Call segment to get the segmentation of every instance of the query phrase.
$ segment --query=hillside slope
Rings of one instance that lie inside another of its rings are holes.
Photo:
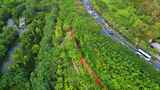
[[[101,28],[91,16],[87,13],[82,5],[79,0],[39,0],[41,1],[33,0],[22,1],[20,0],[8,0],[8,1],[1,2],[5,7],[0,7],[0,16],[4,16],[0,20],[2,23],[0,29],[0,48],[4,52],[0,52],[0,59],[3,63],[7,60],[8,56],[7,52],[9,48],[13,47],[12,43],[6,43],[11,42],[19,43],[20,47],[16,49],[11,57],[13,59],[13,63],[9,65],[8,71],[4,73],[0,73],[0,90],[107,90],[105,89],[114,90],[153,90],[160,90],[160,72],[156,71],[153,67],[142,60],[138,56],[133,53],[127,48],[120,44],[115,42],[111,38],[104,36],[101,32]],[[15,37],[14,34],[15,31],[13,27],[12,33],[6,34],[8,30],[4,27],[8,27],[5,23],[4,17],[9,18],[5,16],[8,15],[15,20],[16,24],[20,23],[18,22],[19,18],[23,16],[26,17],[26,22],[27,30],[19,36]],[[93,71],[98,76],[94,79]],[[18,12],[20,6],[20,8],[24,7],[21,12]],[[4,12],[4,10],[8,10],[8,13]],[[4,36],[8,36],[7,40]],[[89,64],[87,67],[85,63]],[[81,61],[85,60],[85,62]]]

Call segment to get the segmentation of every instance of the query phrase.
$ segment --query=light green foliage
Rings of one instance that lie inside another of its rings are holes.
[[[151,49],[149,46],[149,41],[150,39],[157,40],[159,36],[159,34],[158,33],[160,28],[158,26],[154,26],[156,25],[156,23],[160,22],[159,19],[159,10],[160,8],[157,0],[137,0],[133,1],[129,0],[92,0],[92,3],[95,9],[110,23],[112,28],[114,28],[123,35],[127,37],[132,43],[137,45],[145,49]],[[106,8],[108,9],[103,9]]]
[[[4,57],[7,58],[7,51],[10,46],[14,42],[20,45],[19,46],[12,55],[13,63],[9,67],[9,71],[0,75],[0,90],[102,90],[96,83],[94,78],[89,75],[83,65],[80,64],[80,58],[83,56],[97,75],[101,78],[103,83],[111,90],[159,90],[160,80],[159,76],[159,72],[155,71],[152,66],[147,64],[125,47],[118,43],[113,42],[109,37],[106,37],[100,34],[101,28],[90,15],[86,12],[81,3],[77,0],[3,0],[1,4],[7,7],[0,9],[0,21],[3,28],[0,27],[0,48],[0,57]],[[139,28],[143,28],[138,24],[140,23],[146,26],[146,23],[142,22],[150,18],[147,16],[139,18],[137,14],[131,14],[136,11],[129,2],[125,2],[121,0],[116,0],[112,1],[106,0],[96,0],[97,3],[93,2],[97,10],[98,10],[102,13],[108,10],[111,11],[108,14],[104,13],[103,14],[112,21],[114,20],[120,23],[118,27],[125,29],[131,25],[133,28],[137,28],[134,33],[137,33]],[[15,36],[16,30],[8,28],[3,24],[5,21],[3,16],[7,15],[8,12],[8,15],[12,15],[18,24],[18,18],[24,16],[26,17],[27,30],[18,37]],[[158,30],[159,23],[157,22],[153,27]],[[110,4],[109,8],[105,8],[106,4]],[[9,10],[6,13],[3,10]],[[149,27],[146,27],[145,30],[149,29]],[[109,16],[114,13],[116,15]],[[136,36],[142,37],[140,34]],[[14,7],[12,10],[10,6]],[[99,7],[100,4],[103,8]],[[119,7],[119,10],[115,10]],[[125,27],[121,27],[122,24]],[[122,6],[118,4],[123,4]]]

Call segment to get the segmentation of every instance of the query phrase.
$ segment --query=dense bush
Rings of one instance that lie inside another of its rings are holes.
[[[9,67],[9,71],[1,75],[0,79],[0,90],[65,90],[101,90],[101,89],[95,80],[80,63],[80,60],[83,56],[86,60],[86,61],[95,72],[100,78],[104,84],[111,90],[135,90],[144,89],[159,90],[160,83],[159,72],[155,71],[152,66],[145,63],[127,48],[118,43],[113,42],[109,37],[105,37],[100,33],[101,27],[96,23],[94,19],[89,16],[83,7],[79,0],[40,0],[41,1],[33,0],[26,0],[28,1],[20,2],[22,3],[14,6],[18,8],[24,5],[26,7],[20,16],[25,14],[27,25],[27,30],[20,35],[17,43],[19,46],[14,52],[12,56],[13,62]],[[10,32],[3,30],[2,36],[0,33],[0,37],[3,37],[1,41],[5,40],[5,44],[0,44],[0,50],[6,53],[8,48],[7,45],[12,45],[10,41],[14,41],[12,30]],[[8,55],[1,52],[0,56],[1,55]],[[106,4],[102,4],[104,8]],[[8,4],[14,2],[8,2]],[[8,0],[13,1],[15,0]]]
[[[160,35],[159,33],[160,27],[158,26],[160,22],[159,19],[159,13],[160,15],[159,8],[160,8],[157,0],[143,0],[139,1],[137,0],[133,1],[127,0],[125,2],[122,0],[116,0],[112,1],[106,0],[92,0],[93,7],[110,23],[112,28],[114,28],[124,36],[128,38],[130,41],[131,42],[139,47],[149,50],[153,53],[158,54],[154,52],[153,51],[151,47],[150,49],[149,40],[154,39],[152,40],[157,40]]]
[[[4,32],[0,33],[0,60],[4,60],[6,58],[8,49],[12,47],[13,44],[14,46],[14,43],[17,37],[17,31],[15,29],[7,27],[5,27],[2,29],[3,31]]]

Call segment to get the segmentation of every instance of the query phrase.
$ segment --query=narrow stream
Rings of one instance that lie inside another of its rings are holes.
[[[8,19],[7,24],[8,27],[15,28],[17,31],[19,37],[21,34],[27,30],[25,23],[25,18],[23,17],[22,16],[19,20],[19,26],[17,26],[15,22],[12,18]],[[20,47],[20,45],[18,42],[16,45],[10,48],[9,47],[8,53],[8,57],[6,61],[4,62],[3,63],[1,70],[2,73],[4,73],[8,71],[10,69],[8,68],[13,62],[12,55],[13,55],[16,49]]]

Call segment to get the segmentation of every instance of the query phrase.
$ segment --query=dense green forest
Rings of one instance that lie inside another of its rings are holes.
[[[153,53],[157,54],[157,51],[154,49],[150,48],[150,46],[149,41],[152,40],[156,41],[160,43],[160,5],[160,1],[158,0],[118,0],[91,0],[94,7],[106,20],[106,21],[110,23],[110,25],[118,31],[124,36],[128,38],[130,41],[131,42],[139,47],[143,48],[152,52]]]
[[[160,90],[160,72],[155,70],[152,65],[147,63],[132,52],[126,47],[118,43],[114,42],[111,38],[104,35],[100,33],[101,28],[92,17],[88,14],[83,6],[79,0],[1,0],[0,3],[0,62],[2,67],[3,62],[7,61],[9,49],[13,47],[18,43],[19,47],[15,50],[11,56],[13,63],[8,66],[8,72],[0,72],[0,90],[107,90],[105,89],[112,90]],[[20,17],[26,17],[26,22],[27,30],[20,34],[17,34],[18,32],[16,28],[7,26],[7,19],[12,18],[18,25]],[[97,75],[106,88],[102,87],[99,84],[100,81],[95,80],[84,67],[81,61],[83,57]],[[97,4],[103,4],[98,2],[97,2]]]

